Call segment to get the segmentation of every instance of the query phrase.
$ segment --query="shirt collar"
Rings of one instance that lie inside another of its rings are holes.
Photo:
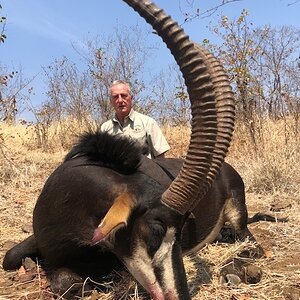
[[[135,113],[135,112],[132,108],[129,114],[128,113],[128,118],[132,121],[134,121]]]
[[[135,111],[132,109],[134,108],[132,108],[128,115],[128,116],[125,117],[125,121],[128,117],[130,119],[128,120],[134,121],[135,115]],[[119,124],[119,121],[116,115],[116,113],[113,118],[114,123],[115,122],[118,122]]]

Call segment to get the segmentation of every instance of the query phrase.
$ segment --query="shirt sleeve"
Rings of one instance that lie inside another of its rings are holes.
[[[151,151],[155,157],[162,154],[167,151],[171,149],[168,143],[159,126],[155,120],[151,118],[149,118],[149,129],[147,133],[147,138]]]
[[[107,121],[101,124],[100,129],[101,132],[109,132],[112,127],[111,122],[110,120]]]

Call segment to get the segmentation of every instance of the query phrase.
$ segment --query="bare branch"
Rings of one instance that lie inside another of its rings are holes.
[[[181,12],[184,16],[185,17],[183,22],[181,25],[185,23],[189,22],[197,18],[201,18],[201,19],[210,17],[211,16],[215,13],[222,7],[230,3],[234,2],[243,1],[241,0],[221,0],[219,4],[213,7],[202,12],[201,11],[198,7],[195,12],[192,13],[184,12],[182,8],[179,0],[179,8]],[[194,5],[194,1],[186,0],[187,4],[192,8]],[[298,1],[300,0],[296,0]]]
[[[300,2],[300,0],[296,0],[292,2],[287,4],[287,6],[291,6],[295,4]]]
[[[0,22],[2,29],[1,27],[0,36],[0,43],[3,43],[5,41],[6,37],[5,33],[4,35],[6,23],[6,17],[2,16],[0,16]],[[0,4],[0,9],[1,11],[2,7]]]

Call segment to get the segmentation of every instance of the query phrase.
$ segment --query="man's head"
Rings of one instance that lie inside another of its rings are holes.
[[[119,120],[119,121],[123,122],[125,117],[129,114],[132,108],[132,99],[133,97],[129,84],[121,80],[118,80],[113,82],[110,88],[110,98],[111,104],[113,107]]]

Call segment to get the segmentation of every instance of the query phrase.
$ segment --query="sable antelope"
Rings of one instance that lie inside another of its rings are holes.
[[[228,164],[224,162],[219,173],[207,193],[191,212],[181,215],[161,203],[161,197],[183,165],[183,159],[164,159],[152,160],[142,155],[144,149],[132,140],[123,137],[111,136],[106,133],[95,132],[83,135],[77,145],[69,152],[64,161],[49,177],[38,199],[33,216],[34,235],[7,252],[3,263],[4,269],[17,269],[22,263],[22,259],[28,256],[39,257],[47,271],[53,290],[58,293],[62,293],[81,278],[88,277],[98,279],[119,265],[120,259],[140,283],[149,290],[155,299],[186,299],[188,291],[183,289],[186,280],[181,259],[181,253],[193,252],[216,239],[224,222],[229,221],[235,230],[238,238],[242,240],[248,237],[255,240],[247,228],[247,214],[243,181],[237,172]],[[153,285],[158,278],[162,280]]]
[[[185,161],[168,159],[157,161],[160,166],[170,174],[178,177],[173,181],[157,174],[162,170],[156,163],[143,157],[141,148],[132,141],[99,133],[85,135],[67,156],[65,160],[49,177],[37,201],[33,214],[33,223],[34,235],[7,252],[3,264],[4,269],[15,269],[20,265],[22,257],[39,255],[51,272],[49,276],[53,290],[61,291],[65,286],[65,281],[69,283],[81,276],[89,275],[95,269],[100,273],[110,270],[118,260],[122,261],[129,271],[151,295],[154,299],[190,299],[182,257],[182,252],[194,251],[215,239],[225,221],[229,221],[234,228],[238,237],[243,240],[246,236],[254,239],[247,228],[247,212],[244,200],[244,188],[242,180],[236,171],[224,161],[231,139],[234,125],[234,103],[233,94],[226,74],[217,59],[200,46],[194,44],[177,24],[161,10],[148,0],[124,0],[149,22],[162,38],[178,63],[186,83],[191,103],[192,113],[192,131],[190,144]],[[147,171],[157,168],[153,175]]]

